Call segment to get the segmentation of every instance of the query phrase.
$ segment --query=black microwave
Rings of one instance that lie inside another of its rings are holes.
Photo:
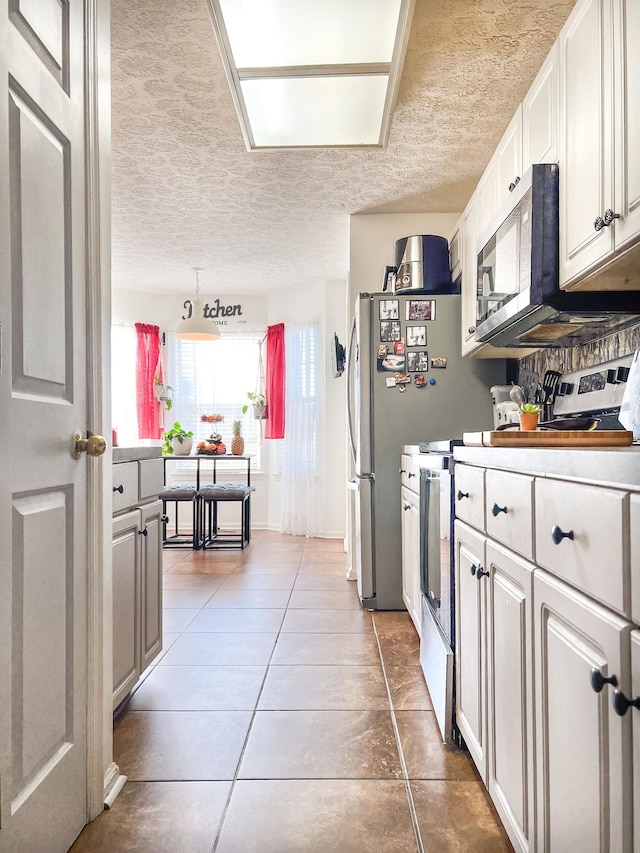
[[[557,164],[534,164],[513,189],[508,200],[492,223],[480,236],[477,247],[476,340],[501,347],[545,347],[574,346],[609,335],[640,320],[640,291],[566,292],[559,288],[559,168]]]

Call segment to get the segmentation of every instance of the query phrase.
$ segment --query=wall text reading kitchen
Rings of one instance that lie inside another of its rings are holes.
[[[205,319],[214,319],[218,317],[242,316],[242,308],[240,304],[225,306],[221,304],[219,299],[216,299],[212,307],[209,303],[205,303],[203,309],[203,315]],[[188,300],[184,302],[184,307],[187,311],[187,314],[182,316],[182,320],[189,319],[192,315],[192,302]]]

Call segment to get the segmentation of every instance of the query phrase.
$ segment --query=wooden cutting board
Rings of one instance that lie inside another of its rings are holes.
[[[484,446],[503,447],[614,447],[631,446],[633,439],[633,432],[624,430],[594,430],[590,431],[578,430],[538,430],[534,431],[506,430],[486,431],[482,433],[482,442]]]

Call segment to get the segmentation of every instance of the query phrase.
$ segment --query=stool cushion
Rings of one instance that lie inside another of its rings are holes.
[[[225,500],[229,501],[242,500],[249,496],[251,492],[255,490],[254,487],[241,484],[231,483],[217,483],[201,487],[199,491],[199,496],[205,500]]]
[[[188,500],[190,501],[196,499],[196,489],[195,485],[189,484],[174,484],[165,487],[159,496],[160,499],[165,500],[184,501]]]

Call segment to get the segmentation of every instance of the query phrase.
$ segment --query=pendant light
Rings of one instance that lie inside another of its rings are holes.
[[[182,340],[203,341],[211,341],[219,339],[220,335],[216,327],[212,321],[204,318],[203,313],[203,307],[199,292],[199,284],[198,275],[202,268],[198,267],[194,267],[196,278],[195,295],[191,302],[191,316],[187,319],[181,321],[176,328],[176,337]]]

